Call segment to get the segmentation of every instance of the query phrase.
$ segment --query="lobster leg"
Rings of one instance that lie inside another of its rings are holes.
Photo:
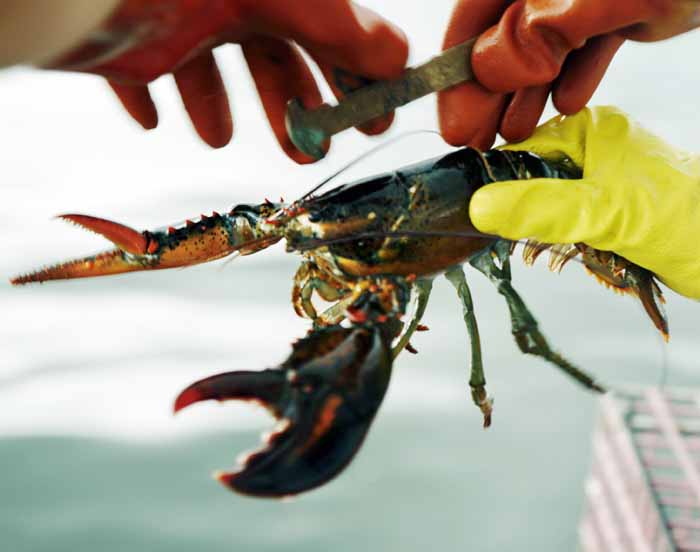
[[[458,265],[447,270],[445,276],[455,288],[462,304],[464,320],[468,331],[471,347],[471,370],[469,383],[473,402],[482,412],[484,419],[483,424],[485,428],[490,427],[493,404],[493,399],[488,396],[485,386],[486,382],[483,369],[480,340],[471,294],[462,267]]]
[[[417,279],[414,285],[416,293],[416,304],[415,311],[409,324],[397,344],[393,347],[392,352],[393,358],[396,358],[401,351],[407,346],[412,336],[416,331],[425,312],[432,289],[433,284],[432,279],[425,278]]]
[[[294,279],[294,285],[292,293],[292,303],[297,314],[301,317],[307,317],[314,321],[319,317],[312,302],[312,296],[315,291],[323,300],[331,302],[337,301],[347,294],[347,290],[340,287],[336,287],[329,279],[328,275],[320,271],[315,264],[305,261],[298,269]]]
[[[357,299],[353,294],[348,294],[337,302],[329,307],[314,320],[314,324],[316,327],[340,324],[346,317],[346,309]]]
[[[554,364],[585,387],[602,393],[606,390],[590,375],[576,367],[558,353],[552,351],[546,340],[539,330],[537,322],[519,295],[511,285],[511,278],[509,258],[510,252],[510,245],[508,241],[500,240],[491,247],[478,253],[469,260],[470,264],[490,279],[497,287],[498,292],[505,297],[511,316],[512,332],[520,350],[524,353],[539,356]],[[494,257],[498,259],[501,264],[500,268],[495,264]]]

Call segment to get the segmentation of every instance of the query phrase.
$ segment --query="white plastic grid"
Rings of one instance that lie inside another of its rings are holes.
[[[593,437],[593,459],[591,473],[585,487],[585,509],[579,529],[581,551],[586,552],[669,552],[673,551],[700,552],[700,389],[675,389],[646,388],[626,390],[602,397],[599,421]]]

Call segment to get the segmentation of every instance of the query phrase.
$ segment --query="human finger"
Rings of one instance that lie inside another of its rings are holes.
[[[274,134],[283,150],[291,159],[301,164],[314,162],[315,160],[296,149],[288,135],[285,124],[285,119],[287,104],[292,98],[298,98],[307,109],[318,107],[322,102],[322,98],[311,73],[301,54],[294,45],[284,40],[260,36],[242,43],[244,56],[252,75],[264,109]]]
[[[591,243],[601,236],[596,235],[607,226],[605,216],[598,220],[592,220],[602,209],[594,209],[595,198],[598,193],[596,184],[588,179],[574,180],[565,180],[553,178],[538,178],[525,181],[506,181],[490,184],[477,190],[472,197],[469,208],[471,221],[480,231],[510,239],[534,238],[544,243],[569,243],[584,242]]]
[[[438,109],[440,132],[444,140],[448,143],[455,146],[468,145],[483,150],[489,149],[494,142],[503,110],[506,103],[506,95],[489,92],[479,85],[474,83],[466,83],[451,88],[438,94]]]
[[[195,129],[201,138],[213,148],[219,148],[224,146],[230,141],[233,131],[233,123],[227,95],[218,67],[211,51],[206,51],[188,62],[174,72],[174,77],[185,108]]]
[[[517,0],[506,9],[498,23],[485,31],[476,42],[472,55],[473,69],[477,79],[491,91],[506,92],[550,82],[557,77],[566,58],[572,50],[580,48],[592,37],[610,33],[655,16],[659,9],[658,2],[624,0],[613,2],[591,2],[587,0],[570,0],[566,2],[556,2],[549,0]]]
[[[560,75],[554,84],[552,95],[554,105],[560,113],[568,115],[578,112],[588,103],[603,77],[614,56],[623,43],[625,39],[615,34],[608,34],[589,39],[584,47],[571,53],[565,61]]]
[[[347,0],[299,0],[295,2],[280,2],[276,0],[256,0],[254,5],[260,34],[282,36],[293,40],[317,57],[354,73],[376,80],[400,76],[408,56],[408,43],[405,35],[400,29],[374,12]]]
[[[550,88],[548,84],[517,90],[510,99],[501,119],[499,132],[504,139],[509,142],[521,141],[529,137],[535,129],[543,111],[548,97]]]
[[[158,114],[147,85],[131,85],[121,84],[111,80],[108,80],[109,85],[116,94],[123,106],[133,119],[137,121],[144,129],[149,130],[155,128],[158,123]]]
[[[374,80],[350,73],[339,67],[327,63],[321,60],[315,59],[335,97],[340,101],[345,96],[353,91],[375,82]],[[358,130],[368,135],[376,135],[385,132],[390,126],[394,119],[394,112],[389,113],[371,120],[357,127]]]
[[[477,83],[471,82],[455,86],[438,94],[438,112],[441,135],[450,145],[469,145],[483,149],[487,149],[493,144],[506,101],[505,95],[488,91]],[[485,29],[497,22],[508,1],[496,2],[489,0],[461,0],[455,4],[443,41],[443,51],[477,35]]]

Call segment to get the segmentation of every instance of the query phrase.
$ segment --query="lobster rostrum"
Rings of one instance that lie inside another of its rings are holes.
[[[509,260],[514,243],[477,232],[469,220],[468,205],[474,190],[493,181],[544,177],[579,178],[582,172],[567,158],[543,159],[531,153],[494,150],[483,152],[468,147],[412,166],[341,186],[314,197],[308,195],[290,204],[266,202],[258,205],[237,205],[228,213],[204,216],[181,227],[140,232],[115,222],[84,215],[68,214],[60,217],[104,236],[116,245],[115,249],[13,278],[13,285],[184,266],[215,260],[236,253],[247,256],[284,239],[288,251],[300,252],[303,258],[294,280],[292,302],[297,313],[314,321],[309,335],[293,344],[292,354],[278,367],[261,371],[236,371],[212,376],[188,386],[175,400],[175,412],[203,400],[243,400],[261,402],[279,422],[262,449],[249,454],[237,471],[221,473],[217,478],[232,490],[255,496],[281,496],[299,493],[323,484],[343,470],[361,446],[388,387],[394,358],[404,349],[415,352],[409,341],[414,332],[428,329],[421,324],[435,276],[443,273],[456,289],[471,344],[470,383],[472,400],[482,412],[485,427],[491,424],[492,400],[487,394],[478,330],[472,299],[462,266],[466,262],[493,282],[509,308],[514,338],[522,352],[543,357],[591,390],[604,391],[596,381],[552,349],[520,296],[512,287]],[[653,274],[613,253],[596,250],[584,244],[546,244],[529,241],[524,248],[524,262],[531,264],[543,251],[551,250],[550,268],[557,271],[579,254],[585,267],[606,285],[639,298],[655,326],[667,337],[667,323],[661,307],[663,299]],[[318,313],[312,300],[315,294],[332,305]],[[414,306],[410,320],[402,321],[411,301]]]

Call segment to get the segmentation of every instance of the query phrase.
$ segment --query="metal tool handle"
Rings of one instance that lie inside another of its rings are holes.
[[[338,104],[333,106],[325,105],[313,110],[306,110],[297,99],[291,100],[288,105],[286,117],[286,127],[291,140],[300,151],[317,159],[324,157],[322,145],[327,138],[337,133],[386,114],[399,107],[433,92],[440,91],[473,78],[470,61],[471,52],[475,38],[451,48],[421,65],[406,70],[402,76],[395,80],[375,82],[345,96]]]

